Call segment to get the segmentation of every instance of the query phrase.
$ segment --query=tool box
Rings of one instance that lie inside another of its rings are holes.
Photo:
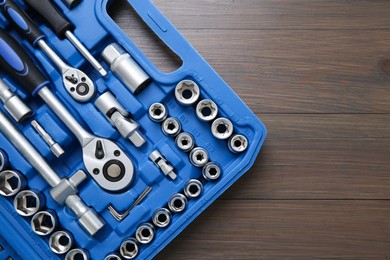
[[[0,33],[0,98],[2,102],[0,112],[0,259],[74,259],[151,259],[253,165],[266,136],[266,129],[261,122],[174,27],[149,0],[128,0],[131,6],[147,25],[182,61],[182,66],[174,72],[166,73],[159,71],[134,42],[119,27],[107,13],[107,8],[112,1],[102,0],[65,1],[3,0],[0,4],[1,11],[0,24],[4,30]],[[63,17],[56,16],[47,2],[51,3]],[[35,29],[28,17],[36,24]]]

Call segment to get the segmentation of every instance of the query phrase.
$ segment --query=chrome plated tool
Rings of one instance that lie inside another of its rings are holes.
[[[85,73],[78,69],[72,67],[65,63],[49,45],[45,42],[45,36],[26,13],[12,0],[5,0],[0,2],[0,6],[2,9],[5,16],[34,47],[39,47],[53,63],[55,65],[62,75],[63,83],[69,94],[78,102],[87,102],[95,95],[95,87],[92,81]]]
[[[53,139],[39,123],[35,120],[34,119],[31,123],[32,126],[36,131],[42,138],[49,147],[53,154],[58,158],[62,156],[65,153],[63,149],[60,144],[54,141]]]
[[[12,92],[6,84],[0,79],[0,99],[8,113],[16,120],[14,121],[21,122],[25,120],[25,119],[31,116],[33,112],[32,112],[31,108],[26,105],[16,94]]]

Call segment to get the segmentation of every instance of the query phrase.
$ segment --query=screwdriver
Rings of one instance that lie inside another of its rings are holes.
[[[106,70],[102,66],[72,32],[76,28],[67,18],[63,16],[54,4],[49,0],[24,0],[30,6],[44,18],[49,24],[59,38],[62,39],[67,38],[76,48],[91,64],[104,78],[107,74]]]
[[[83,72],[66,64],[46,42],[45,40],[45,36],[26,13],[22,10],[19,7],[13,0],[4,0],[0,1],[0,5],[6,18],[15,26],[34,47],[38,46],[51,60],[61,72],[65,88],[72,97],[79,102],[86,102],[90,100],[95,93],[95,86],[89,77]]]

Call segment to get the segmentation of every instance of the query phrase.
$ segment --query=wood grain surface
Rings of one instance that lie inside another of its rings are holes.
[[[154,0],[154,2],[267,126],[269,134],[263,149],[253,168],[193,223],[159,255],[156,259],[310,259],[317,258],[358,259],[390,259],[390,2],[386,0],[314,0],[188,0],[184,1]],[[163,53],[164,46],[146,30],[124,0],[117,0],[111,10],[116,21],[159,68],[165,71],[174,69],[177,65],[173,56]]]

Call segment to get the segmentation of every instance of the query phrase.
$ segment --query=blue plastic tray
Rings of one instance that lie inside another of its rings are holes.
[[[252,166],[260,150],[266,135],[266,129],[260,121],[175,28],[149,0],[128,0],[135,10],[156,35],[182,59],[183,65],[176,71],[167,74],[160,71],[118,26],[107,13],[108,0],[86,0],[70,11],[61,1],[56,0],[64,13],[76,26],[75,34],[100,60],[100,54],[104,47],[113,42],[119,42],[152,78],[153,82],[137,96],[132,95],[111,72],[104,80],[82,57],[68,41],[58,39],[53,32],[31,13],[33,17],[47,36],[51,46],[73,66],[80,68],[94,80],[99,93],[110,90],[141,126],[148,143],[138,150],[127,140],[123,139],[95,107],[93,103],[81,104],[74,101],[67,93],[62,84],[61,76],[52,64],[41,51],[32,48],[25,40],[22,45],[37,58],[38,63],[52,81],[52,89],[83,125],[97,135],[115,140],[133,160],[136,168],[136,179],[129,190],[119,194],[114,194],[104,191],[90,179],[80,187],[80,195],[85,202],[94,208],[106,221],[106,227],[96,236],[91,238],[80,227],[71,213],[66,209],[57,205],[48,194],[49,187],[39,175],[0,133],[0,148],[6,151],[13,169],[18,170],[26,176],[29,188],[43,191],[46,196],[46,207],[56,211],[62,228],[71,232],[74,236],[78,247],[88,250],[92,259],[103,259],[107,254],[117,251],[123,239],[133,236],[138,224],[151,221],[152,214],[155,210],[166,205],[170,195],[183,190],[184,183],[191,178],[201,179],[201,170],[191,165],[187,154],[182,152],[176,147],[173,139],[164,135],[159,124],[152,122],[147,115],[148,107],[156,101],[167,105],[170,115],[179,119],[182,124],[183,130],[192,133],[195,137],[197,146],[206,148],[212,160],[222,165],[223,175],[217,183],[205,182],[205,191],[200,199],[190,201],[185,213],[174,215],[170,226],[164,229],[158,229],[154,240],[151,244],[142,246],[138,259],[150,259],[160,251],[241,176]],[[34,116],[66,150],[66,154],[59,160],[54,157],[48,148],[28,122],[17,125],[61,176],[68,176],[83,167],[81,149],[76,139],[39,98],[33,98],[20,91],[16,92],[37,111]],[[174,96],[174,88],[182,79],[191,79],[197,82],[201,88],[201,98],[210,98],[218,104],[221,116],[229,118],[234,124],[235,132],[245,135],[250,142],[247,151],[241,154],[233,154],[228,150],[226,141],[218,140],[212,136],[209,123],[202,122],[196,118],[195,108],[180,106]],[[0,252],[0,256],[17,253],[22,259],[62,259],[49,250],[47,238],[39,237],[32,232],[29,219],[18,216],[12,206],[12,198],[0,197],[0,233],[8,242],[11,251]],[[160,150],[175,168],[179,178],[173,181],[163,175],[148,158],[149,154],[156,149]],[[111,204],[119,210],[127,209],[148,185],[153,187],[152,191],[140,205],[133,209],[130,215],[121,222],[117,222],[108,212],[107,207]],[[2,16],[0,25],[18,37]],[[12,87],[14,83],[7,75],[1,74],[2,79]],[[4,242],[0,238],[0,245]]]

